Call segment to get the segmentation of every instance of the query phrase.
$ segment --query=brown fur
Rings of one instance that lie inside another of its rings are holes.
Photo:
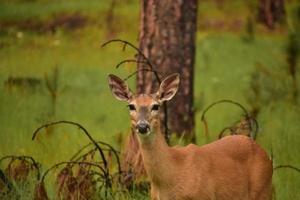
[[[272,164],[266,153],[254,141],[247,137],[238,135],[225,137],[222,139],[207,145],[201,147],[191,144],[185,147],[170,147],[165,143],[164,138],[159,132],[151,142],[140,140],[143,159],[145,167],[151,183],[151,195],[152,199],[161,199],[166,200],[171,199],[176,200],[189,199],[212,200],[216,199],[221,200],[271,200],[271,195],[272,169]]]
[[[130,110],[132,128],[136,132],[145,168],[149,179],[151,183],[151,198],[154,200],[271,200],[272,173],[272,163],[265,151],[249,137],[241,135],[229,136],[210,144],[205,145],[201,147],[191,144],[185,147],[169,147],[165,141],[163,135],[160,131],[160,120],[158,111],[152,109],[154,104],[160,104],[164,101],[170,100],[175,94],[177,90],[179,82],[179,75],[173,74],[165,79],[162,83],[159,90],[156,94],[149,95],[145,94],[133,95],[124,82],[114,75],[110,75],[109,83],[113,93],[117,99],[128,102],[134,109]],[[142,133],[136,128],[140,120],[146,121],[150,126],[148,134]]]

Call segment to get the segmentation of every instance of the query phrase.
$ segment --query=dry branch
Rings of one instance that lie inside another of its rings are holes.
[[[71,161],[63,161],[65,162],[61,162],[54,165],[45,171],[41,179],[41,182],[45,182],[44,181],[49,172],[58,167],[62,165],[77,164],[79,164],[91,166],[101,169],[100,170],[105,176],[105,169],[98,165],[94,163],[89,162],[85,162]]]
[[[244,106],[243,107],[240,103],[230,100],[224,99],[215,102],[209,105],[203,112],[201,118],[201,120],[204,124],[205,128],[205,132],[206,136],[209,136],[208,124],[206,118],[205,119],[205,114],[214,106],[221,103],[229,103],[237,106],[243,111],[245,119],[246,122],[248,123],[250,131],[250,137],[255,140],[257,132],[259,128],[258,123],[253,117],[251,117],[247,110],[246,110]],[[232,130],[235,128],[236,124],[235,122],[235,124],[229,127],[225,127],[221,132],[220,131],[219,138],[221,138],[226,130],[231,130],[231,131],[233,134]],[[241,123],[243,122],[241,121],[240,121]]]
[[[107,147],[107,149],[103,148],[101,149],[104,151],[108,151],[113,153],[116,160],[118,169],[118,173],[121,173],[121,167],[119,155],[119,152],[113,148],[110,144],[101,141],[97,141],[97,144],[103,145]],[[92,145],[94,144],[92,143],[90,143],[84,146],[75,153],[70,160],[70,161],[74,161],[77,156],[78,158],[75,160],[77,161],[94,152],[98,148],[95,148],[82,155],[79,157],[78,156],[86,149]]]
[[[100,154],[101,159],[102,159],[105,171],[104,176],[105,174],[106,180],[108,185],[111,185],[111,183],[109,179],[109,170],[107,165],[107,161],[106,159],[103,151],[96,141],[95,141],[84,127],[78,123],[74,123],[76,122],[62,120],[62,121],[53,122],[51,123],[45,124],[36,129],[33,134],[32,139],[33,140],[34,140],[36,136],[39,132],[41,129],[46,128],[50,126],[56,125],[59,124],[70,124],[76,126],[84,132],[84,133],[90,140],[95,146],[99,152]]]
[[[274,171],[280,169],[284,169],[285,168],[294,170],[299,173],[300,173],[300,169],[291,165],[279,165],[273,168]]]

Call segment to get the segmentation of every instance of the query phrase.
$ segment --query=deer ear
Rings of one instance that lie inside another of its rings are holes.
[[[123,80],[116,76],[112,74],[111,73],[108,77],[109,81],[109,86],[112,92],[116,99],[123,101],[127,101],[128,102],[132,97],[132,93],[129,88],[128,86]]]
[[[174,73],[165,78],[160,85],[159,89],[157,93],[157,98],[158,96],[159,101],[164,102],[162,101],[167,101],[173,98],[175,95],[179,87],[180,80],[180,76],[178,73]]]

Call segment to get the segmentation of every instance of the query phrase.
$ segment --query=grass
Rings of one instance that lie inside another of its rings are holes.
[[[125,58],[133,57],[135,52],[128,50],[123,53],[120,45],[114,44],[104,49],[100,49],[100,44],[108,39],[103,18],[105,12],[109,6],[109,2],[89,1],[75,0],[77,1],[35,1],[27,2],[23,1],[15,2],[5,1],[0,3],[0,21],[10,20],[19,21],[35,18],[47,21],[56,13],[73,12],[80,12],[92,19],[100,18],[101,23],[90,22],[80,29],[72,30],[66,30],[60,27],[54,34],[48,33],[37,33],[33,31],[24,31],[14,28],[0,31],[0,83],[5,82],[9,76],[20,77],[35,77],[43,82],[34,90],[23,87],[8,88],[3,83],[0,89],[0,156],[9,155],[30,155],[43,164],[44,170],[55,163],[69,159],[81,146],[89,142],[76,128],[65,125],[39,135],[36,141],[31,141],[31,137],[34,130],[43,123],[64,119],[79,122],[90,132],[95,139],[107,142],[120,149],[118,141],[120,134],[124,137],[129,131],[129,119],[126,106],[115,101],[107,86],[107,76],[110,72],[124,77],[135,69],[135,65],[129,64],[122,69],[114,70],[114,65]],[[196,71],[195,76],[195,99],[197,111],[196,120],[197,143],[202,144],[215,140],[219,131],[239,118],[241,113],[238,109],[230,105],[220,105],[210,110],[207,116],[211,135],[205,139],[203,126],[200,121],[200,116],[204,108],[213,102],[222,99],[231,99],[237,101],[251,109],[248,99],[253,95],[250,89],[251,78],[253,73],[263,73],[257,68],[258,62],[274,74],[265,75],[261,81],[261,87],[264,92],[261,103],[261,111],[258,116],[260,127],[258,141],[269,153],[273,150],[275,166],[281,164],[289,164],[300,167],[300,160],[297,154],[300,150],[299,139],[300,124],[299,106],[290,100],[290,80],[286,70],[284,49],[286,44],[286,35],[261,35],[257,32],[256,39],[252,42],[245,42],[240,32],[235,33],[206,31],[198,31],[197,38]],[[137,44],[138,22],[138,4],[134,1],[128,1],[128,4],[122,3],[118,6],[116,19],[121,21],[115,36]],[[280,169],[274,173],[274,184],[276,188],[277,199],[300,199],[299,189],[300,183],[299,174],[293,171]],[[58,83],[58,92],[55,116],[51,115],[51,99],[44,82],[45,73],[50,76],[56,66],[59,70]],[[199,16],[210,17],[206,8],[212,8],[211,3],[205,2],[199,8]],[[232,9],[243,6],[237,1],[232,8],[228,5],[223,9],[233,17],[239,16]],[[217,17],[222,15],[222,11],[212,10],[212,14]],[[136,199],[146,198],[136,190]],[[271,98],[269,93],[276,92],[275,98]],[[284,79],[277,79],[275,74],[280,74]],[[134,77],[129,83],[134,88]],[[248,8],[242,7],[243,12]]]

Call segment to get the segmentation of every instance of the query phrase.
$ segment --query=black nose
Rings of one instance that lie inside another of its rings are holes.
[[[137,124],[137,128],[139,132],[139,133],[143,134],[147,134],[145,133],[149,132],[150,128],[148,123],[146,123],[142,122],[142,123]]]

